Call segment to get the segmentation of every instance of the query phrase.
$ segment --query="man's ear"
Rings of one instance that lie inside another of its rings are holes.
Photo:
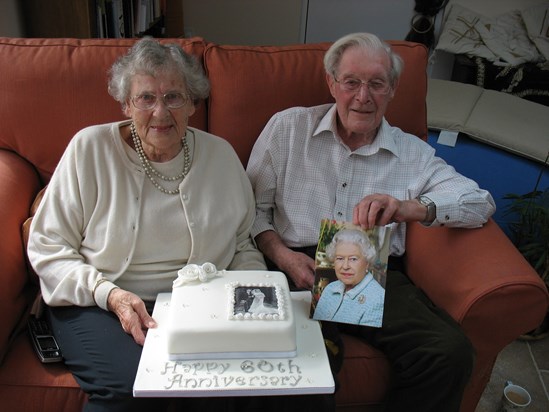
[[[391,88],[391,97],[390,95],[391,100],[393,99],[399,84],[399,79],[396,79],[393,86]]]
[[[326,80],[326,81],[330,90],[330,92],[332,96],[335,100],[335,80],[333,76],[327,73],[325,74]]]

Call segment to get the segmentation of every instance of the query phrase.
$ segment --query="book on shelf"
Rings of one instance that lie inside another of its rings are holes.
[[[129,38],[141,36],[148,34],[159,36],[163,35],[164,31],[163,22],[163,17],[166,10],[166,4],[165,0],[96,0],[97,31],[98,37],[105,38]]]

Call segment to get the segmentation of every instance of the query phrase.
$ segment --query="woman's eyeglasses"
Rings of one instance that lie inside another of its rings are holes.
[[[131,98],[132,103],[137,109],[144,110],[150,110],[156,107],[159,99],[157,95],[146,93],[138,95]],[[177,109],[183,106],[187,103],[189,99],[187,95],[181,93],[175,92],[169,92],[160,97],[168,109]]]

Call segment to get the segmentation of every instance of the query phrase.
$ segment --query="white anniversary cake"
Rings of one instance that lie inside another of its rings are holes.
[[[285,276],[282,272],[259,271],[217,271],[214,264],[206,263],[200,266],[193,264],[186,266],[178,272],[178,277],[174,282],[169,311],[167,330],[167,345],[170,360],[250,358],[284,358],[296,356],[296,330],[288,284]]]

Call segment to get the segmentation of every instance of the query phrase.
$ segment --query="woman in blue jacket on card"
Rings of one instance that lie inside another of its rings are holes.
[[[314,319],[378,327],[382,324],[385,290],[376,280],[369,269],[376,255],[376,251],[365,233],[357,229],[343,229],[338,232],[326,249],[326,255],[329,261],[333,263],[337,279],[326,286],[322,292],[314,313]]]

